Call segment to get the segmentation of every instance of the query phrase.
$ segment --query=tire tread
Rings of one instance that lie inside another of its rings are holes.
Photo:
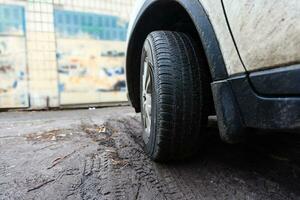
[[[157,118],[154,132],[156,139],[152,149],[148,153],[152,159],[159,161],[164,161],[187,158],[197,152],[199,145],[199,141],[203,140],[203,137],[207,122],[208,112],[207,105],[209,104],[208,97],[205,95],[210,93],[208,74],[206,67],[202,66],[204,63],[201,59],[194,42],[185,33],[166,31],[156,31],[149,34],[147,39],[152,47],[154,60],[153,72],[155,88],[157,94],[156,103],[157,107],[155,114]]]

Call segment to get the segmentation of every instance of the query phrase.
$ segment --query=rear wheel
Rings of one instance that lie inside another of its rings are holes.
[[[198,150],[203,139],[205,129],[207,125],[207,120],[209,108],[209,97],[210,97],[208,73],[205,69],[205,61],[200,59],[199,51],[192,40],[184,33],[165,31],[155,31],[148,35],[143,47],[141,65],[141,77],[140,81],[141,91],[141,108],[143,129],[143,138],[145,145],[145,152],[154,160],[159,161],[163,161],[186,158],[194,154]]]

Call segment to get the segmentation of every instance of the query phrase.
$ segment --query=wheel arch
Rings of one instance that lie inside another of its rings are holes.
[[[205,58],[211,74],[211,78],[213,81],[226,79],[228,76],[224,61],[217,38],[209,18],[200,2],[197,0],[166,0],[162,1],[156,0],[146,0],[137,16],[133,22],[131,31],[129,33],[127,48],[126,63],[126,75],[129,98],[133,106],[138,113],[140,110],[140,105],[139,94],[140,66],[141,52],[144,41],[149,33],[158,30],[166,30],[183,32],[191,36],[196,42],[200,50],[204,52]]]

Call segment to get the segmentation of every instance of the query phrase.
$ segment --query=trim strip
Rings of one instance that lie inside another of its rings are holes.
[[[251,72],[249,76],[251,82],[256,92],[262,95],[275,96],[300,96],[300,64],[295,64],[297,65],[294,65],[283,67],[266,70],[255,72]]]

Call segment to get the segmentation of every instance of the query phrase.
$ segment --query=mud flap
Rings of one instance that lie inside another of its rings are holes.
[[[239,108],[230,84],[227,80],[219,81],[211,83],[211,86],[213,94],[215,108],[217,116],[218,125],[220,134],[222,140],[228,143],[238,143],[243,142],[246,134],[246,129],[243,122],[241,112],[240,114]]]

